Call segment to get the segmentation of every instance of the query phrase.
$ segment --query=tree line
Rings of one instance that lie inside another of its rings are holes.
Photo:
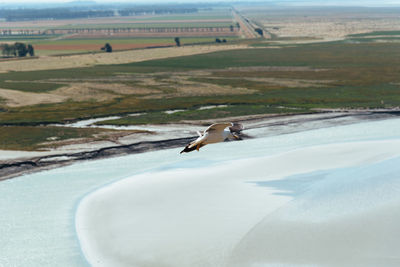
[[[63,8],[25,9],[0,9],[0,17],[8,21],[42,20],[45,19],[73,19],[82,18],[105,17],[111,17],[117,14],[121,16],[126,16],[148,14],[156,14],[193,13],[198,12],[198,8],[194,7],[176,6],[142,6],[140,7],[118,9],[92,9],[84,10],[72,8]]]
[[[129,16],[147,14],[171,14],[169,13],[175,14],[194,13],[198,12],[198,9],[194,7],[141,7],[139,8],[127,8],[122,10],[118,10],[118,13],[122,16]]]
[[[2,50],[2,55],[6,57],[24,57],[28,55],[33,56],[34,56],[34,48],[33,46],[29,44],[27,45],[23,43],[17,42],[13,44],[4,44],[0,45],[0,49]]]
[[[74,19],[78,18],[101,17],[109,17],[114,15],[114,11],[110,10],[89,10],[83,11],[64,8],[48,8],[46,9],[5,9],[1,10],[0,15],[3,18],[7,21],[20,21],[29,20],[52,19]]]

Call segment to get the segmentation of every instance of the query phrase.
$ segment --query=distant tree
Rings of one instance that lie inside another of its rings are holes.
[[[16,56],[16,50],[14,45],[4,44],[0,47],[2,50],[2,55],[7,57],[12,56]]]
[[[105,46],[105,51],[109,53],[113,52],[112,51],[112,46],[108,43],[106,43]]]
[[[104,45],[105,46],[100,49],[103,50],[106,52],[111,53],[112,51],[112,46],[108,43],[107,43]]]
[[[254,29],[256,33],[257,32],[260,36],[263,36],[263,30],[260,28],[256,28]]]
[[[8,57],[12,56],[16,56],[17,54],[16,50],[15,45],[4,44],[0,46],[0,47],[2,50],[2,55]]]
[[[14,45],[16,52],[19,58],[20,57],[25,57],[28,53],[28,49],[26,45],[27,44],[16,42]]]
[[[11,50],[9,45],[7,44],[2,44],[1,47],[2,51],[2,55],[5,56],[10,56]]]
[[[179,37],[175,37],[175,40],[174,38],[176,45],[177,46],[179,46],[177,47],[181,46],[180,42],[180,38]]]
[[[28,53],[30,56],[34,56],[35,54],[34,53],[34,49],[32,45],[30,44],[29,43],[27,47]]]
[[[2,49],[2,55],[7,57],[14,56],[14,57],[18,55],[19,56],[26,56],[26,52],[27,53],[25,50],[27,49],[24,43],[16,43],[12,45],[6,44],[4,44],[0,45],[0,49]]]
[[[215,40],[216,43],[221,43],[221,39],[217,38]]]

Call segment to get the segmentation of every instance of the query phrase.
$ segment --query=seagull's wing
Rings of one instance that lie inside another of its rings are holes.
[[[240,134],[240,133],[244,128],[242,124],[238,123],[233,123],[231,127],[229,127],[230,131],[236,133]]]
[[[209,132],[215,132],[222,131],[220,132],[224,131],[225,128],[233,126],[233,124],[231,123],[217,123],[210,125],[204,132],[204,133]]]

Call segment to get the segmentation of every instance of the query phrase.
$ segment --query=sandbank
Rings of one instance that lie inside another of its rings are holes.
[[[301,266],[375,266],[379,263],[389,266],[397,266],[400,261],[396,248],[400,246],[398,226],[400,202],[400,180],[398,174],[400,158],[400,139],[396,138],[357,141],[360,133],[350,132],[357,140],[347,142],[307,146],[301,143],[283,153],[271,154],[265,149],[267,156],[256,156],[246,150],[246,142],[226,143],[215,145],[206,152],[209,157],[217,151],[226,149],[226,153],[247,153],[247,158],[210,163],[199,162],[200,166],[192,168],[178,167],[168,170],[153,171],[133,176],[102,188],[85,197],[80,203],[76,215],[76,228],[84,254],[92,266]],[[269,137],[252,140],[263,146]],[[369,129],[377,126],[362,122],[359,127]],[[311,136],[316,133],[310,132],[303,133]]]

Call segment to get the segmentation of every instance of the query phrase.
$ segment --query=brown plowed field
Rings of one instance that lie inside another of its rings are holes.
[[[79,55],[48,57],[43,57],[24,60],[0,61],[0,73],[12,71],[30,71],[39,70],[58,69],[69,68],[88,67],[96,65],[119,64],[144,61],[156,59],[160,59],[172,57],[184,56],[207,53],[224,50],[231,50],[249,48],[245,45],[209,45],[205,46],[190,46],[174,47],[121,51],[114,53],[102,53]]]

